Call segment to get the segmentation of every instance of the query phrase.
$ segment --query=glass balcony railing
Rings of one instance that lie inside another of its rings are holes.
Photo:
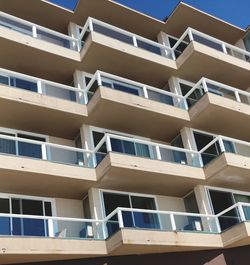
[[[78,103],[84,104],[84,91],[80,89],[50,81],[33,77],[4,69],[0,68],[0,84],[15,88],[16,88],[44,95],[61,99]]]
[[[114,152],[144,158],[185,165],[196,167],[202,167],[202,161],[200,153],[196,151],[192,151],[187,149],[175,147],[173,146],[160,144],[148,141],[141,140],[130,137],[126,137],[107,133],[100,141],[93,151],[97,152],[96,157],[96,161],[97,165],[109,152]]]
[[[108,236],[112,236],[115,233],[120,229],[124,228],[140,230],[163,231],[167,231],[201,233],[211,233],[215,234],[220,233],[220,227],[218,219],[215,215],[211,215],[195,214],[183,212],[173,212],[153,210],[136,209],[128,208],[118,208],[105,218],[105,223]]]
[[[179,108],[187,110],[187,105],[186,101],[184,97],[164,90],[153,87],[137,82],[127,79],[110,74],[99,71],[97,71],[89,83],[85,90],[87,95],[86,101],[90,100],[98,88],[98,87],[102,86],[134,95],[147,99],[169,105]]]
[[[0,236],[11,237],[11,236],[20,237],[46,237],[62,239],[73,239],[80,240],[84,239],[95,240],[104,240],[105,238],[103,222],[99,220],[80,219],[72,218],[68,218],[45,216],[30,215],[12,214],[6,214],[0,213]]]
[[[78,26],[79,38],[81,42],[81,46],[83,47],[91,31],[92,32],[96,32],[102,34],[106,36],[125,43],[135,47],[139,49],[142,49],[150,52],[167,58],[173,60],[173,52],[171,48],[154,41],[148,39],[140,36],[119,28],[103,22],[93,18],[89,17],[86,23],[83,27]]]
[[[124,208],[118,207],[106,217],[101,220],[46,216],[14,214],[0,213],[0,236],[11,237],[30,237],[66,239],[83,240],[83,239],[92,240],[104,240],[110,237],[121,229],[130,229],[141,230],[158,231],[200,233],[215,234],[219,234],[224,231],[231,228],[240,223],[250,221],[250,203],[239,202],[215,215],[201,214],[197,213],[179,212],[155,210],[128,208]]]
[[[66,48],[78,51],[78,39],[69,36],[49,29],[35,24],[22,19],[16,17],[5,13],[4,12],[0,12],[0,27],[4,27],[12,30],[32,37],[38,39],[43,40],[50,43]]]
[[[78,148],[66,146],[35,140],[13,136],[6,134],[0,133],[0,155],[8,155],[15,156],[24,157],[43,160],[51,162],[74,166],[94,168],[96,166],[95,161],[95,156],[93,152]]]
[[[236,139],[218,135],[220,136],[215,136],[213,140],[198,152],[201,154],[202,160],[204,165],[208,164],[211,161],[219,156],[220,154],[225,153],[229,153],[236,154],[241,156],[250,157],[250,143]]]
[[[245,104],[250,105],[250,93],[230,86],[205,78],[200,79],[196,84],[191,85],[190,82],[186,82],[185,80],[178,79],[178,83],[182,89],[182,86],[188,88],[188,90],[184,96],[187,102],[187,104],[189,108],[199,101],[202,96],[206,93],[211,93],[216,95],[222,97],[241,103]]]
[[[185,47],[187,47],[190,42],[194,41],[204,45],[210,48],[212,48],[223,53],[234,57],[247,62],[250,62],[250,52],[227,43],[222,41],[218,39],[203,33],[189,27],[183,34],[172,48],[173,53],[175,58],[178,58],[180,55],[185,49],[183,49],[183,43],[185,43]]]

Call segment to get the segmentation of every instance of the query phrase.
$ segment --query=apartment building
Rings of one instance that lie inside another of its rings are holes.
[[[190,264],[194,265],[217,264],[225,265],[248,264],[250,237],[250,73],[250,31],[239,28],[181,2],[164,22],[135,11],[110,0],[80,0],[74,12],[70,11],[44,0],[0,0],[0,209],[0,264],[74,264],[107,265],[126,264]]]

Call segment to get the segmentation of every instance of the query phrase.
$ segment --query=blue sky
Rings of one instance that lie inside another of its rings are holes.
[[[184,2],[204,11],[220,18],[242,28],[246,28],[250,23],[250,0],[184,0]],[[178,0],[116,0],[118,2],[133,8],[139,11],[160,19],[163,19],[169,15],[174,8],[180,1]],[[50,1],[58,4],[70,9],[74,8],[78,0],[50,0]]]

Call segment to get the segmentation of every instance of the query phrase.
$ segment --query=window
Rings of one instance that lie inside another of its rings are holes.
[[[156,210],[156,205],[154,197],[146,197],[138,195],[121,193],[103,192],[102,194],[103,202],[104,206],[105,216],[109,215],[112,212],[119,207],[135,209],[141,209]],[[122,215],[123,219],[124,227],[131,228],[155,229],[159,229],[160,225],[159,221],[158,214],[152,213],[148,213],[128,211],[122,211]],[[115,214],[107,224],[107,228],[109,235],[111,235],[119,230],[118,218]]]
[[[111,147],[113,152],[123,153],[125,154],[137,156],[142,157],[151,158],[153,155],[150,146],[146,144],[136,143],[132,141],[133,137],[125,135],[127,137],[131,138],[131,141],[127,140],[123,140],[114,138],[111,137]],[[93,130],[92,133],[93,144],[95,148],[104,136],[106,131],[102,130],[98,131],[99,130]],[[107,153],[106,143],[104,143],[99,149],[97,155],[97,162],[100,162],[104,157]],[[115,135],[119,135],[118,133],[114,133]]]
[[[0,213],[5,213],[9,214],[43,216],[52,216],[52,202],[50,201],[33,198],[32,197],[28,198],[22,198],[14,196],[4,197],[0,195]],[[24,218],[0,217],[0,235],[33,236],[48,236],[49,232],[48,231],[48,224],[47,220],[40,219]]]
[[[25,142],[21,140],[17,141],[13,139],[7,139],[1,138],[1,135],[11,136],[20,138],[25,139],[33,140],[42,142],[46,142],[46,138],[23,132],[17,132],[13,130],[0,128],[0,153],[16,155],[41,159],[46,155],[43,153],[41,144],[29,143]]]

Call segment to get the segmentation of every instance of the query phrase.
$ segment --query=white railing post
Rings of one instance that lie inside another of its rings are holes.
[[[99,71],[97,71],[97,79],[98,87],[101,86],[102,86],[102,82],[101,75]]]
[[[108,134],[106,137],[106,144],[107,152],[112,152],[112,148],[110,136]]]
[[[226,43],[222,43],[222,49],[225,54],[228,54],[225,44]]]
[[[198,157],[199,163],[201,167],[204,167],[202,156],[201,152],[200,154],[199,152]]]
[[[124,224],[123,219],[122,212],[119,208],[118,211],[118,213],[117,211],[119,226],[120,228],[124,228]]]
[[[156,156],[158,160],[162,160],[160,149],[159,145],[157,145],[156,147],[155,145],[156,151]]]
[[[234,92],[236,100],[238,101],[236,102],[241,102],[240,96],[238,91],[236,89]]]
[[[194,40],[192,32],[192,31],[189,27],[188,32],[188,36],[191,43],[193,40]]]
[[[203,78],[202,81],[202,85],[205,93],[208,93],[208,91],[209,93],[208,88],[205,78]]]
[[[89,20],[89,28],[90,32],[93,32],[94,30],[93,26],[93,22],[91,18]]]
[[[217,216],[215,217],[216,225],[218,233],[221,233],[221,228],[219,220],[219,216]]]
[[[148,99],[149,98],[147,88],[146,86],[143,86],[143,93],[145,98]]]
[[[43,81],[39,80],[37,82],[37,91],[39,94],[43,94],[43,87],[42,82]]]
[[[132,39],[133,37],[133,44],[135,47],[139,47],[138,46],[137,40],[135,35],[133,35]]]
[[[48,160],[47,151],[47,149],[46,144],[42,144],[41,146],[42,154],[42,159],[44,160]]]
[[[32,25],[32,36],[35,38],[37,38],[37,27],[34,25]]]
[[[55,236],[54,229],[53,220],[52,219],[48,219],[48,236],[50,237],[54,237]]]
[[[246,220],[245,214],[243,209],[242,204],[239,204],[238,208],[240,217],[242,222],[245,222]]]
[[[170,218],[172,229],[173,231],[177,231],[177,229],[175,221],[174,214],[170,214]]]
[[[222,136],[218,136],[218,140],[220,148],[221,148],[221,152],[224,153],[225,151],[225,147],[223,141],[224,140],[220,137]]]

